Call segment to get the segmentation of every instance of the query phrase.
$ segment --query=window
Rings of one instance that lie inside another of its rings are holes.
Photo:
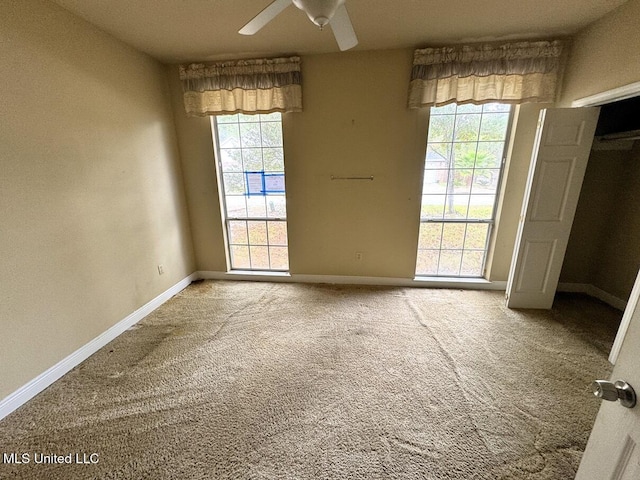
[[[218,157],[218,166],[230,264],[232,270],[255,270],[288,271],[288,259],[284,165],[281,119],[281,113],[246,115],[240,114],[213,117]]]
[[[431,108],[423,184],[419,239],[416,270],[416,275],[465,277],[483,277],[488,243],[495,216],[495,205],[501,178],[506,139],[510,123],[511,109],[509,105],[492,103],[483,105],[449,105]]]

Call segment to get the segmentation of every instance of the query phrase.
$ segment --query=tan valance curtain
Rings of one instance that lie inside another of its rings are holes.
[[[558,41],[538,41],[495,44],[479,44],[415,50],[409,93],[409,108],[437,106],[455,102],[459,104],[470,103],[479,104],[493,102],[516,104],[530,102],[554,102],[557,82],[561,65],[562,43]]]
[[[298,112],[302,110],[300,57],[289,58],[259,59],[232,61],[206,65],[202,64],[180,65],[180,77],[183,88],[186,114],[199,116],[244,113]]]

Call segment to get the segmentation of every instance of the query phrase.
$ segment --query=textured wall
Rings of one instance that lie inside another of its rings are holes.
[[[47,1],[0,2],[0,82],[2,86],[0,136],[0,277],[2,281],[0,356],[0,398],[6,396],[80,347],[189,274],[195,268],[165,72],[158,63],[119,42]],[[166,274],[158,276],[157,264],[164,264]]]
[[[640,81],[640,35],[638,35],[638,26],[640,22],[640,0],[631,0],[577,34],[574,39],[564,81],[564,86],[560,103],[564,106],[570,106],[571,101],[635,82]]]
[[[411,51],[392,51],[320,55],[303,58],[304,113],[287,115],[284,126],[290,244],[291,269],[293,273],[395,277],[414,277],[422,174],[426,141],[427,112],[406,108],[408,80],[412,60]],[[374,181],[331,181],[330,176],[374,176]],[[355,251],[364,253],[361,262],[355,259]]]
[[[640,264],[640,208],[636,200],[640,197],[640,143],[636,142],[634,151],[597,151],[592,153],[585,177],[561,276],[561,282],[580,283],[591,284],[623,300],[628,298],[636,278]]]

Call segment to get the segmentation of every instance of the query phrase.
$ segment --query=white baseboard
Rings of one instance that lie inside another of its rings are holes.
[[[198,275],[194,273],[179,282],[144,305],[110,328],[20,388],[0,401],[0,420],[5,417],[24,404],[101,348],[113,340],[125,331],[148,315],[176,294],[188,286],[193,280],[198,279]]]
[[[409,287],[440,288],[487,290],[506,290],[506,281],[490,281],[481,278],[467,279],[451,277],[418,277],[413,279],[407,278],[351,276],[294,274],[274,272],[230,271],[232,272],[200,271],[196,273],[200,279],[257,281],[278,282],[339,284]]]
[[[627,305],[627,301],[619,298],[591,284],[577,283],[559,283],[557,290],[561,292],[568,292],[583,293],[598,299],[618,310],[624,311]]]

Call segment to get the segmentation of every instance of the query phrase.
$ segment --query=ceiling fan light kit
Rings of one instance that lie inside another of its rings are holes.
[[[344,51],[357,45],[358,41],[345,6],[345,0],[275,0],[244,26],[238,33],[245,35],[252,35],[256,33],[286,8],[292,4],[306,13],[310,20],[322,30],[326,25],[330,25],[332,29],[340,50]]]
[[[344,5],[345,0],[292,0],[292,2],[296,7],[305,12],[312,22],[321,28],[329,23],[340,6]]]

